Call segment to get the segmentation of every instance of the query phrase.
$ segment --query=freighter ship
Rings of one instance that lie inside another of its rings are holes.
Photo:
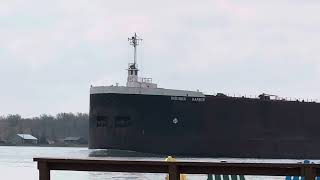
[[[272,95],[262,94],[258,98],[232,97],[219,93],[215,95],[206,95],[201,92],[158,88],[151,78],[139,78],[138,74],[137,55],[136,50],[141,40],[136,34],[128,39],[134,50],[134,62],[129,64],[127,82],[126,86],[91,86],[90,91],[90,112],[89,149],[115,149],[157,154],[198,157],[230,157],[253,158],[320,158],[320,104],[315,102],[285,100]]]

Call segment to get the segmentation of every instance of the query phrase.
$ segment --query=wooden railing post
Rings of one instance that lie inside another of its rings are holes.
[[[304,167],[303,174],[302,174],[305,178],[305,180],[315,180],[316,176],[316,168],[308,166],[306,167]]]
[[[179,167],[178,169],[177,165],[171,164],[169,166],[169,180],[180,180],[180,176]]]
[[[39,161],[38,164],[39,176],[39,180],[50,180],[50,169],[48,168],[48,164],[45,162],[43,162]]]

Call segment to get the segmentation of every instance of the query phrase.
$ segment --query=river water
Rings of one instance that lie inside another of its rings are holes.
[[[32,161],[34,157],[64,157],[85,158],[95,152],[86,148],[66,147],[34,147],[12,146],[0,146],[0,180],[37,180],[39,175],[36,163]],[[51,179],[54,180],[165,180],[166,174],[138,173],[122,173],[100,172],[89,172],[67,171],[51,171]],[[185,161],[199,161],[220,162],[220,161],[235,162],[288,162],[292,163],[301,162],[301,160],[274,160],[252,159],[241,159],[219,158],[214,159],[212,158],[203,158],[199,159],[191,158],[178,158],[178,160]],[[156,157],[110,157],[107,159],[146,160],[164,160],[164,158]],[[284,180],[284,177],[246,176],[247,180],[267,179]],[[208,176],[204,175],[187,175],[187,180],[206,180]],[[320,161],[313,160],[316,164]]]

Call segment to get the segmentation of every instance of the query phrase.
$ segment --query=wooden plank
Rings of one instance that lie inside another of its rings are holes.
[[[178,161],[173,163],[176,163],[174,164],[188,166],[186,165],[193,166],[212,166],[227,167],[231,166],[244,167],[294,167],[309,166],[316,167],[320,168],[320,164],[309,164],[287,163],[236,163],[222,162],[224,163],[218,162],[184,162],[186,161],[180,162]],[[55,162],[76,163],[83,162],[87,163],[102,164],[149,164],[162,165],[167,164],[173,162],[159,161],[143,161],[135,160],[136,161],[129,160],[131,161],[123,160],[115,160],[101,159],[93,158],[95,159],[86,158],[82,159],[64,158],[35,158],[32,160],[36,161]]]
[[[91,164],[83,163],[58,163],[54,162],[56,163],[49,163],[50,165],[50,169],[55,170],[65,170],[86,171],[98,171],[119,172],[130,172],[151,173],[168,173],[168,165],[155,165],[149,164],[151,165],[137,164],[129,164],[131,165],[125,164],[97,164],[89,163]]]
[[[171,162],[168,163],[170,163],[169,168],[169,180],[180,180],[180,175],[179,171],[178,166]]]
[[[45,162],[38,162],[39,178],[39,180],[50,180],[50,170],[47,163]]]
[[[301,168],[299,167],[265,167],[239,166],[230,166],[226,167],[212,166],[203,166],[199,167],[195,166],[180,166],[180,171],[181,173],[192,174],[210,174],[208,173],[217,174],[240,175],[263,175],[278,176],[295,175],[299,176],[301,173]]]
[[[305,178],[305,180],[315,180],[316,176],[316,169],[311,167],[305,167],[303,168],[304,170],[303,175]]]

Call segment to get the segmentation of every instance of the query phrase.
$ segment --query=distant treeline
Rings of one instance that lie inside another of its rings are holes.
[[[13,115],[13,114],[5,116],[0,116],[0,140],[6,140],[10,138],[16,134],[21,133],[30,134],[38,138],[39,143],[47,144],[47,140],[58,141],[66,137],[71,137],[69,136],[78,137],[82,137],[87,140],[88,138],[88,122],[89,118],[88,114],[84,113],[60,113],[55,116],[48,115],[44,114],[38,117],[28,118],[23,118],[18,114]]]

